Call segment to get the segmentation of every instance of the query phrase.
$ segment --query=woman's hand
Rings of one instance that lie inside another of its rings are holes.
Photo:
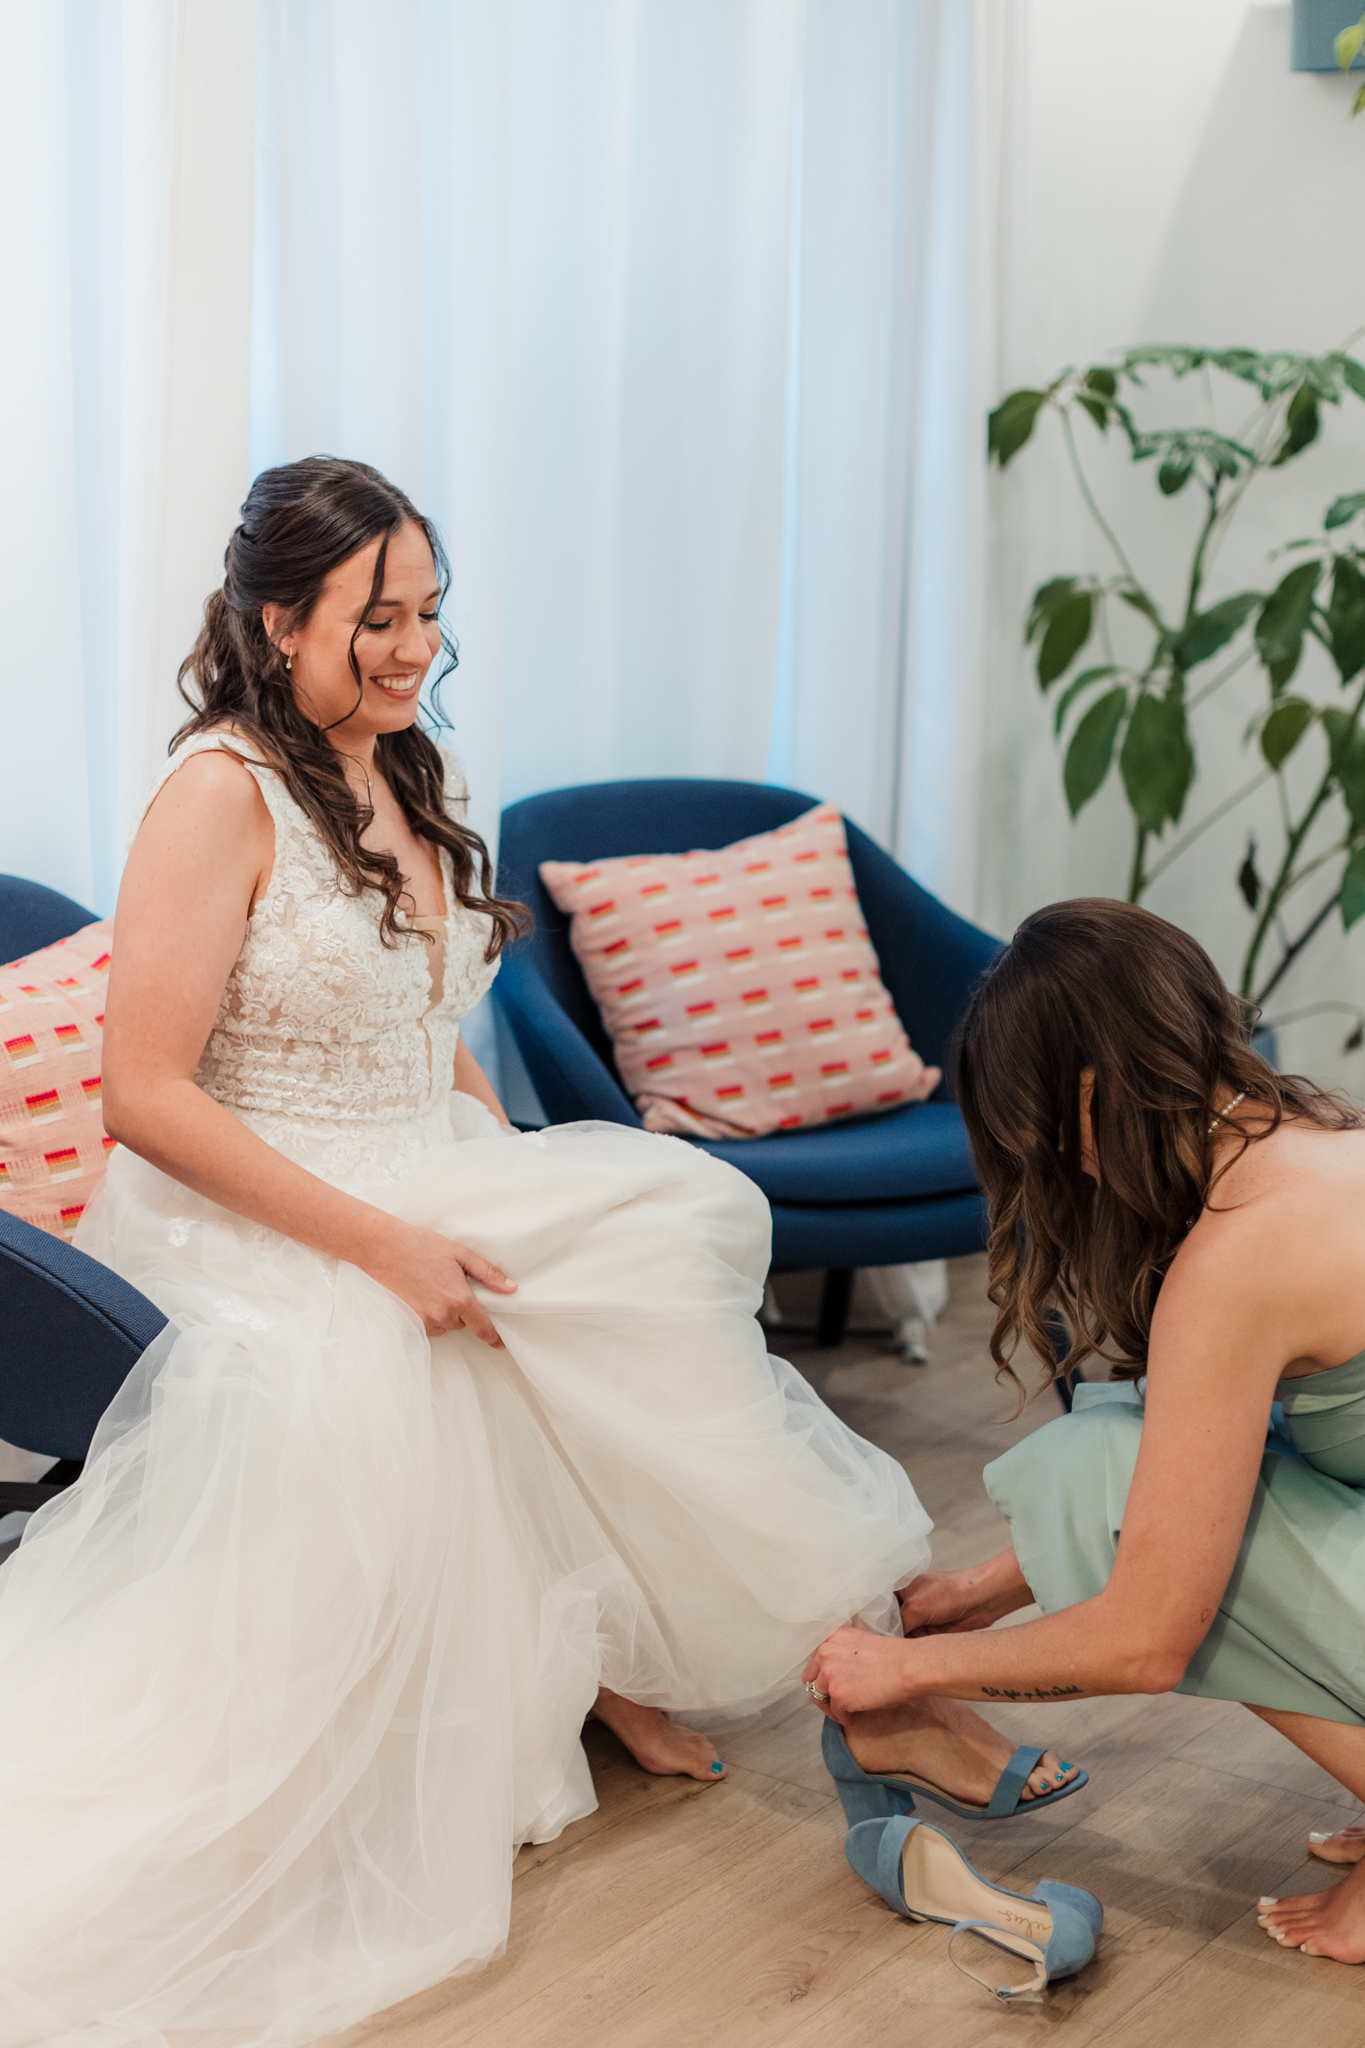
[[[516,1283],[480,1255],[430,1229],[393,1219],[378,1250],[363,1267],[372,1277],[406,1303],[421,1320],[429,1337],[464,1327],[492,1348],[503,1348],[503,1341],[470,1286],[471,1279],[506,1295],[516,1291]]]
[[[956,1572],[926,1572],[897,1594],[905,1637],[965,1632],[988,1628],[1004,1615],[1031,1603],[1033,1595],[1023,1578],[1012,1550],[983,1564]]]
[[[853,1714],[901,1704],[915,1695],[917,1688],[909,1681],[914,1655],[902,1638],[878,1635],[849,1625],[837,1629],[815,1652],[802,1673],[803,1682],[816,1688],[813,1696],[826,1714],[841,1723]]]

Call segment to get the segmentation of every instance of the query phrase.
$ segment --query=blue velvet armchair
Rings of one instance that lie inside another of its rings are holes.
[[[0,1210],[0,1440],[58,1460],[36,1483],[0,1482],[0,1514],[38,1507],[77,1477],[97,1423],[140,1354],[165,1325],[165,1319],[150,1301],[98,1262],[25,1222]],[[93,913],[54,891],[16,877],[0,876],[0,961],[14,960],[67,936],[93,921]]]
[[[585,785],[526,798],[502,813],[498,890],[526,902],[536,915],[536,932],[508,950],[496,987],[497,1000],[549,1118],[557,1122],[596,1118],[638,1126],[641,1121],[622,1084],[600,1018],[569,944],[567,923],[539,880],[539,862],[548,859],[577,861],[718,846],[787,823],[818,801],[795,791],[742,782],[672,779]],[[761,1186],[772,1207],[774,1271],[823,1269],[828,1272],[820,1341],[836,1343],[844,1330],[853,1269],[952,1256],[982,1248],[984,1212],[961,1119],[946,1078],[930,1101],[884,1115],[765,1138],[704,1143],[702,1148],[740,1168]],[[915,1048],[928,1064],[946,1064],[952,1033],[973,982],[998,950],[997,942],[937,902],[856,826],[847,822],[849,850],[865,919],[890,993]]]

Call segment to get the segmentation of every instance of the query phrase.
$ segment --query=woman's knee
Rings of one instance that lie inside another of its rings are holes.
[[[1141,1410],[1128,1402],[1103,1402],[1088,1404],[1050,1422],[1020,1441],[987,1468],[987,1484],[994,1497],[997,1483],[1014,1488],[1024,1479],[1030,1488],[1045,1484],[1057,1491],[1091,1490],[1098,1475],[1131,1474],[1141,1439]]]

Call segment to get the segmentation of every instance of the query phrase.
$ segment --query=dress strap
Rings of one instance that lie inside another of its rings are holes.
[[[468,805],[468,787],[463,765],[459,756],[453,748],[438,742],[438,749],[442,757],[444,769],[444,791],[447,811],[458,823],[467,823]]]
[[[291,832],[297,825],[297,812],[277,774],[257,758],[249,740],[230,732],[210,732],[194,735],[177,747],[152,784],[140,806],[130,839],[134,836],[154,800],[174,772],[196,754],[212,751],[226,751],[236,756],[253,776],[271,817],[277,836],[277,851],[282,836]]]

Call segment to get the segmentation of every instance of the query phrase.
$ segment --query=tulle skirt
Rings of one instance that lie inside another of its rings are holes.
[[[456,1130],[395,1180],[379,1176],[356,1192],[483,1252],[519,1282],[514,1297],[483,1296],[508,1347],[496,1353],[462,1332],[428,1341],[413,1314],[365,1274],[233,1216],[121,1149],[78,1241],[154,1299],[171,1319],[104,1417],[81,1481],[34,1518],[0,1585],[0,2048],[39,2042],[298,2044],[499,1954],[507,1931],[515,1847],[549,1839],[595,1804],[579,1731],[600,1684],[671,1712],[751,1711],[791,1685],[814,1644],[849,1616],[896,1629],[893,1590],[926,1564],[928,1522],[899,1466],[847,1430],[788,1365],[767,1355],[755,1315],[768,1256],[767,1206],[746,1178],[680,1142],[608,1125],[575,1125],[515,1138],[461,1098]]]

